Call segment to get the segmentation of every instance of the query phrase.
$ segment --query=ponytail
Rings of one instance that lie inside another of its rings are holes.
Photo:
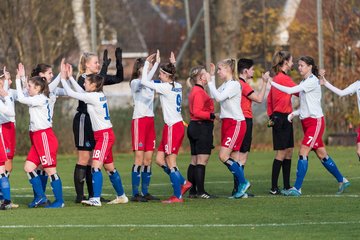
[[[273,55],[272,64],[272,75],[277,75],[280,71],[281,73],[281,67],[284,65],[285,61],[289,61],[291,57],[291,53],[287,51],[278,51]]]
[[[94,53],[90,52],[85,52],[81,55],[78,66],[79,71],[77,77],[77,78],[83,74],[84,72],[85,74],[86,68],[86,64],[89,60],[90,58],[96,56],[96,57],[98,56]]]
[[[233,58],[227,58],[229,59],[225,59],[217,63],[220,65],[223,65],[227,66],[231,69],[233,80],[239,80],[238,76],[237,65],[237,60]]]
[[[43,63],[38,63],[40,64],[37,64],[35,68],[32,71],[30,77],[40,76],[38,75],[41,73],[45,73],[49,68],[50,70],[51,66],[47,64]]]
[[[29,82],[31,82],[36,86],[40,86],[40,91],[38,92],[45,95],[45,96],[49,98],[49,95],[50,93],[47,81],[45,77],[36,76],[29,78]]]

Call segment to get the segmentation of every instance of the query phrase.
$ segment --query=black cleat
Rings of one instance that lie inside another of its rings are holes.
[[[11,201],[7,200],[3,200],[5,201],[0,205],[0,210],[8,210],[12,208],[12,206]]]
[[[272,188],[271,190],[270,188],[269,194],[274,195],[280,195],[281,193],[279,189],[277,188]]]
[[[78,196],[76,197],[74,202],[77,203],[81,203],[82,200],[86,200],[88,199],[84,196]]]
[[[159,198],[154,196],[149,193],[148,193],[143,196],[146,200],[151,201],[159,201],[160,199]]]
[[[209,193],[205,192],[203,194],[199,194],[198,193],[197,198],[204,199],[211,199],[218,198],[214,195],[210,195]]]
[[[148,200],[142,196],[138,194],[136,194],[132,197],[131,197],[130,201],[135,202],[147,202]]]
[[[104,197],[100,197],[100,201],[103,203],[107,203],[111,201],[111,200],[103,198]]]
[[[247,192],[248,197],[255,197],[255,194],[254,194]]]

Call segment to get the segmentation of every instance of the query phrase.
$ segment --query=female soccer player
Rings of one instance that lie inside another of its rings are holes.
[[[18,97],[18,101],[29,106],[30,122],[30,138],[32,143],[24,168],[32,185],[36,197],[28,206],[32,208],[49,203],[44,192],[41,181],[38,175],[35,171],[40,163],[50,178],[52,188],[55,198],[55,202],[45,207],[52,208],[60,208],[64,207],[64,202],[63,197],[61,180],[56,169],[57,161],[56,157],[58,148],[58,141],[52,129],[52,114],[50,104],[48,84],[45,78],[39,76],[30,78],[28,81],[28,92],[29,96],[25,98],[21,85],[21,81],[25,76],[24,66],[20,63],[18,67],[16,79],[16,86]]]
[[[205,173],[205,169],[209,159],[213,145],[213,132],[215,115],[214,110],[214,105],[213,101],[206,92],[204,88],[207,84],[207,79],[210,78],[210,75],[203,66],[198,66],[191,69],[188,80],[193,87],[192,88],[188,98],[191,122],[190,122],[187,130],[187,134],[190,142],[191,152],[191,162],[189,165],[187,174],[188,176],[188,180],[194,185],[190,188],[189,195],[190,199],[195,197],[207,199],[215,197],[206,192],[204,187]]]
[[[136,59],[133,69],[132,78],[130,84],[134,105],[134,110],[131,128],[132,140],[132,146],[134,153],[134,164],[132,168],[132,186],[133,196],[130,201],[141,202],[146,202],[149,200],[161,200],[153,196],[148,191],[151,178],[151,165],[153,152],[155,148],[156,140],[153,105],[154,97],[154,90],[150,88],[143,86],[141,82],[142,73],[145,61],[151,62],[155,56],[155,53],[146,59],[142,58]],[[147,76],[150,82],[159,64],[156,61]],[[139,194],[140,179],[142,181],[141,192],[143,194]]]
[[[325,79],[325,70],[322,69],[319,71],[320,75],[320,81],[322,85],[323,85],[336,94],[341,97],[354,94],[355,92],[357,95],[359,112],[360,114],[360,80],[358,80],[347,87],[345,89],[341,90],[334,86]],[[358,130],[357,143],[357,154],[360,162],[360,127],[358,127],[357,132]]]
[[[115,140],[115,136],[112,129],[107,101],[107,99],[102,90],[104,81],[102,76],[95,74],[91,74],[86,76],[84,84],[85,90],[72,78],[72,69],[70,65],[63,64],[61,67],[61,82],[66,91],[69,96],[77,99],[87,104],[87,108],[91,121],[92,129],[94,133],[94,137],[95,145],[92,160],[92,178],[94,194],[89,200],[81,200],[84,205],[100,207],[102,205],[100,199],[102,190],[103,178],[101,168],[104,167],[108,174],[111,182],[117,194],[117,198],[107,203],[112,204],[127,203],[128,199],[124,192],[120,175],[116,169],[114,163],[112,149]],[[68,79],[69,77],[73,86],[77,92],[72,90],[65,79]]]
[[[170,63],[161,66],[159,76],[161,83],[155,83],[148,78],[148,71],[150,62],[146,61],[142,72],[141,84],[156,91],[156,92],[160,94],[160,100],[163,111],[164,120],[165,124],[163,130],[162,139],[159,146],[156,158],[156,163],[168,172],[173,188],[173,195],[162,203],[174,203],[183,202],[183,196],[187,190],[191,187],[191,183],[189,181],[185,181],[178,168],[176,162],[177,155],[184,136],[184,129],[183,120],[181,114],[182,92],[182,87],[180,83],[175,82],[175,76],[176,70],[174,64],[176,59],[171,52]],[[157,50],[156,58],[156,62],[160,63],[160,54]]]
[[[217,90],[215,84],[215,65],[211,63],[211,69],[210,71],[211,77],[208,83],[211,94],[220,105],[221,110],[220,115],[220,119],[222,120],[221,139],[221,146],[219,154],[219,158],[227,167],[237,180],[239,184],[237,191],[233,195],[234,198],[241,198],[247,196],[246,193],[250,186],[250,182],[245,179],[243,170],[239,161],[239,152],[246,130],[246,122],[242,111],[240,107],[241,101],[241,85],[237,79],[238,75],[236,69],[236,59],[226,59],[219,62],[217,73],[219,77],[224,82]]]
[[[293,95],[280,91],[275,88],[271,88],[267,98],[267,113],[269,117],[274,124],[272,127],[273,144],[273,148],[276,152],[272,167],[272,185],[269,193],[273,195],[277,195],[281,193],[280,189],[278,187],[278,180],[281,168],[283,173],[283,180],[284,190],[291,189],[290,182],[291,161],[293,152],[294,143],[293,124],[287,120],[288,115],[293,111],[291,99]],[[273,81],[282,85],[289,87],[294,87],[296,85],[287,73],[292,69],[293,63],[293,58],[289,51],[279,51],[274,54],[272,61],[272,71],[275,76],[273,77]],[[298,93],[294,94],[298,96]]]
[[[321,106],[321,87],[318,77],[318,69],[313,59],[308,56],[301,56],[298,62],[298,69],[303,79],[300,84],[294,87],[287,87],[271,81],[271,85],[283,92],[290,94],[299,93],[300,101],[300,117],[304,133],[304,137],[299,152],[299,157],[297,167],[297,175],[295,183],[293,187],[283,192],[284,195],[289,196],[300,196],[302,184],[308,168],[308,155],[311,150],[314,150],[324,167],[337,179],[339,186],[337,194],[341,194],[351,183],[341,174],[332,158],[327,153],[322,138],[325,128],[324,117]]]
[[[77,112],[74,117],[73,124],[73,131],[75,143],[78,154],[78,160],[74,172],[74,182],[76,195],[75,203],[79,203],[85,199],[84,192],[84,181],[86,180],[89,196],[89,198],[93,197],[91,162],[91,153],[95,146],[95,142],[91,124],[91,120],[87,111],[87,106],[85,102],[79,101]],[[104,51],[103,64],[101,71],[100,68],[98,57],[95,53],[83,53],[80,59],[79,68],[78,83],[83,89],[86,76],[92,74],[98,74],[100,70],[100,75],[104,77],[104,85],[110,85],[120,83],[123,79],[122,52],[121,48],[117,48],[115,52],[116,60],[116,65],[117,71],[115,76],[107,75],[107,70],[111,60],[107,56],[107,50]]]

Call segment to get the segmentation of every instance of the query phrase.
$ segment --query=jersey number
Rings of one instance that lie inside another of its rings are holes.
[[[46,160],[46,156],[41,156],[40,159],[42,165],[44,165],[48,164],[48,161]]]
[[[306,144],[310,144],[313,140],[313,137],[312,136],[308,136],[309,139]]]
[[[105,103],[104,102],[103,107],[105,110],[105,115],[104,119],[106,120],[110,120],[110,117],[107,103]]]
[[[51,118],[50,107],[48,103],[47,105],[48,115],[48,119],[46,119],[50,122],[51,122]]]
[[[182,98],[180,94],[177,94],[176,101],[176,106],[177,104],[176,108],[177,112],[181,112],[181,108]]]
[[[228,147],[229,146],[232,139],[229,137],[228,137],[225,143],[223,144]]]

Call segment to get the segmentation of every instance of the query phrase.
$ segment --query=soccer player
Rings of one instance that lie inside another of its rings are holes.
[[[86,179],[87,189],[88,187],[89,198],[93,197],[92,180],[91,154],[95,146],[94,134],[93,134],[90,117],[87,111],[87,105],[83,101],[79,101],[77,112],[74,117],[73,124],[73,131],[75,143],[78,154],[78,160],[74,170],[74,183],[76,194],[75,203],[79,203],[85,199],[84,192],[84,183]],[[116,60],[116,66],[117,70],[116,75],[107,75],[107,70],[111,60],[107,55],[107,50],[104,51],[103,58],[103,64],[99,74],[104,77],[104,85],[110,85],[120,83],[123,79],[122,52],[121,48],[117,48],[115,52]],[[98,56],[94,53],[87,52],[82,54],[79,64],[79,72],[77,80],[79,84],[83,89],[86,76],[92,74],[98,74],[100,65],[99,63]]]
[[[29,106],[30,122],[30,137],[32,145],[26,160],[24,168],[35,193],[35,199],[27,206],[34,208],[45,204],[47,208],[60,208],[64,207],[64,204],[62,188],[62,183],[56,169],[57,161],[56,157],[58,148],[58,141],[52,129],[52,114],[50,104],[48,83],[44,77],[33,77],[28,80],[28,92],[29,96],[25,98],[21,85],[21,81],[25,76],[24,66],[20,63],[18,67],[16,79],[16,86],[18,97],[18,101]],[[52,188],[55,200],[52,204],[48,205],[48,201],[43,189],[41,181],[35,170],[41,164],[43,168],[50,178]]]
[[[91,124],[94,135],[95,145],[92,158],[92,178],[94,195],[88,200],[82,200],[81,204],[98,207],[102,206],[100,199],[102,191],[103,179],[101,168],[104,167],[108,174],[111,182],[118,196],[113,200],[107,203],[110,204],[128,203],[128,199],[125,194],[119,172],[115,168],[112,150],[113,145],[115,141],[115,136],[112,129],[107,101],[107,99],[102,90],[104,81],[104,79],[101,75],[91,74],[86,76],[84,84],[85,90],[76,82],[72,76],[72,67],[68,64],[62,64],[61,69],[61,82],[66,91],[69,96],[84,102],[87,106],[87,111],[91,120]],[[76,90],[77,92],[72,90],[65,79],[69,78],[72,85]]]
[[[160,200],[159,198],[155,197],[148,192],[148,190],[151,178],[151,166],[153,153],[156,143],[156,137],[154,119],[153,103],[154,99],[154,90],[141,84],[142,73],[145,61],[147,61],[151,64],[155,54],[153,54],[146,59],[142,58],[136,58],[130,83],[130,84],[134,105],[134,109],[131,128],[132,140],[132,146],[134,153],[134,162],[131,173],[132,179],[132,187],[133,195],[130,201],[141,202],[146,202],[149,200]],[[149,82],[151,80],[159,64],[157,61],[155,63],[148,74]],[[139,192],[140,179],[142,181],[141,188],[141,195]]]
[[[189,181],[185,181],[178,168],[176,162],[178,152],[184,136],[184,129],[183,120],[181,114],[182,92],[182,86],[174,80],[176,71],[175,66],[175,58],[173,53],[171,52],[170,63],[161,66],[159,76],[161,83],[153,83],[148,76],[148,71],[150,62],[146,60],[142,73],[141,84],[155,91],[160,94],[160,98],[165,124],[163,128],[162,139],[159,146],[156,158],[156,163],[160,166],[169,174],[173,189],[173,195],[168,199],[161,202],[165,203],[180,203],[184,201],[183,196],[185,193],[192,185]],[[158,49],[156,56],[156,62],[160,63],[160,54]]]
[[[320,83],[326,87],[334,93],[341,97],[354,94],[355,92],[357,95],[358,103],[359,113],[360,111],[360,80],[358,80],[351,84],[347,87],[345,89],[341,90],[334,86],[325,79],[325,70],[322,69],[319,71],[320,75]],[[357,132],[357,154],[360,162],[360,127],[358,127]]]
[[[299,85],[292,87],[287,87],[271,81],[271,85],[280,90],[289,94],[299,93],[300,101],[300,117],[304,133],[304,136],[300,147],[297,168],[297,175],[295,183],[293,187],[283,192],[284,196],[301,196],[301,189],[308,167],[308,155],[311,150],[314,150],[317,156],[325,168],[335,177],[339,184],[337,194],[341,194],[351,183],[341,174],[332,158],[327,153],[322,138],[325,127],[324,117],[321,106],[321,87],[318,77],[318,69],[312,57],[306,56],[301,56],[298,62],[298,69],[300,74],[303,78]]]
[[[237,61],[237,71],[239,75],[239,81],[241,85],[242,90],[241,103],[241,108],[243,112],[245,118],[246,124],[246,132],[242,143],[240,148],[239,159],[241,165],[244,170],[248,157],[251,148],[252,136],[253,121],[252,106],[252,102],[262,103],[265,95],[266,90],[266,86],[269,78],[269,71],[262,75],[262,83],[260,91],[257,94],[248,83],[253,77],[254,71],[254,63],[252,59],[242,58]],[[238,183],[236,182],[236,178],[234,178],[234,188],[232,194],[233,194],[237,191]],[[250,196],[250,193],[247,194]]]
[[[192,87],[191,91],[188,97],[189,108],[191,121],[190,122],[187,131],[191,149],[191,162],[189,165],[187,173],[188,180],[193,184],[189,191],[189,198],[196,198],[209,199],[215,197],[205,191],[204,183],[205,179],[205,171],[213,146],[213,136],[214,120],[216,116],[214,112],[214,105],[213,101],[204,89],[207,84],[207,79],[210,78],[210,75],[203,66],[197,66],[190,70],[188,81]]]
[[[221,110],[220,113],[220,119],[222,120],[221,137],[221,146],[219,154],[219,158],[227,167],[234,176],[239,184],[237,190],[232,197],[237,198],[247,197],[246,192],[251,186],[249,181],[245,178],[243,170],[239,163],[239,151],[246,132],[246,125],[245,118],[241,109],[241,86],[238,80],[237,68],[235,59],[226,59],[219,62],[217,73],[220,79],[224,82],[217,90],[215,84],[215,65],[211,64],[210,72],[211,76],[208,83],[211,94],[220,105]]]
[[[293,152],[294,143],[293,124],[287,120],[288,115],[293,111],[291,99],[293,95],[280,91],[275,88],[271,88],[267,98],[267,113],[272,122],[273,149],[276,151],[272,167],[272,185],[269,193],[273,195],[279,195],[281,192],[278,186],[278,180],[281,168],[283,173],[283,180],[284,190],[291,189],[290,182],[291,161]],[[292,68],[293,64],[293,58],[289,51],[279,51],[274,54],[272,61],[272,71],[275,76],[273,78],[273,82],[289,87],[297,86],[287,74]],[[299,94],[296,92],[295,96]]]

